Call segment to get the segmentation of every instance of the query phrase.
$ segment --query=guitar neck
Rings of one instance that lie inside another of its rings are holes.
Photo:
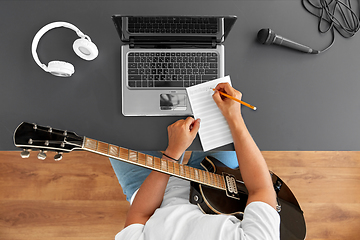
[[[164,173],[181,178],[219,189],[224,190],[226,189],[224,178],[222,175],[217,174],[191,167],[168,160],[156,157],[139,152],[120,147],[85,137],[82,149],[122,161]]]

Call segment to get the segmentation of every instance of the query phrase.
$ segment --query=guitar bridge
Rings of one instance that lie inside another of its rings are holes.
[[[221,174],[223,174],[226,186],[226,194],[227,196],[235,199],[240,200],[240,195],[238,190],[235,176],[232,175],[224,172]]]

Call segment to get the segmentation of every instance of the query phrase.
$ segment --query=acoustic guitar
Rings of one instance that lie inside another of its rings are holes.
[[[191,181],[191,186],[189,200],[192,204],[196,204],[205,214],[230,214],[242,219],[247,200],[248,192],[242,179],[239,169],[233,169],[229,168],[216,159],[210,156],[205,158],[202,162],[203,170],[152,156],[136,151],[99,141],[86,137],[82,137],[73,132],[61,130],[30,123],[24,122],[17,127],[14,133],[14,145],[24,150],[21,153],[21,157],[25,158],[29,157],[31,150],[39,151],[38,158],[42,160],[46,159],[46,151],[53,151],[58,153],[53,157],[57,161],[61,160],[63,153],[75,150],[83,150],[95,153],[132,164],[168,174],[174,176]],[[301,240],[305,239],[306,231],[306,227],[303,213],[293,193],[283,181],[275,174],[270,172],[275,190],[278,198],[278,209],[281,219],[280,232],[281,240]]]

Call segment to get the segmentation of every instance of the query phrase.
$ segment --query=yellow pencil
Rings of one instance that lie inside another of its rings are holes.
[[[227,94],[220,91],[219,92],[220,94],[226,97],[236,101],[242,104],[243,105],[248,107],[254,110],[258,109],[256,107],[249,104],[245,102],[231,96]],[[211,89],[215,91],[217,90],[213,88],[212,88]]]

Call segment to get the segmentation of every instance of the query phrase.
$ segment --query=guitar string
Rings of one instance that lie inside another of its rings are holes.
[[[206,185],[220,189],[225,190],[225,182],[221,183],[221,179],[224,180],[222,175],[215,173],[209,172],[199,169],[195,169],[195,168],[181,164],[177,163],[178,165],[179,173],[176,173],[176,167],[174,162],[174,166],[173,172],[169,171],[169,163],[170,161],[166,159],[160,158],[159,167],[156,166],[155,161],[155,157],[151,155],[145,154],[145,164],[139,163],[139,152],[130,149],[122,148],[127,150],[127,159],[120,157],[120,147],[113,145],[118,148],[119,148],[117,156],[103,153],[109,157],[113,157],[119,160],[128,161],[135,163],[141,166],[153,169],[159,171],[163,171],[171,175],[177,176],[188,180],[192,180]],[[161,160],[166,161],[166,169],[163,169]],[[131,152],[135,152],[136,161],[132,161],[133,156],[131,156]],[[149,165],[147,160],[149,156],[151,158],[150,165]],[[198,177],[196,178],[194,173],[197,172]],[[110,144],[104,142],[104,144],[107,144],[109,149]],[[95,151],[100,152],[96,147]],[[202,179],[198,176],[202,174]],[[192,175],[191,172],[192,171],[194,172]],[[185,166],[187,167],[187,171],[185,167]],[[93,141],[100,142],[95,140]],[[207,177],[207,173],[209,174]]]
[[[63,143],[74,146],[81,147],[82,145],[74,143],[67,141],[67,137],[68,138],[70,137],[67,135],[62,134],[55,132],[50,132],[47,130],[43,129],[39,129],[39,127],[38,126],[36,130],[49,133],[55,135],[59,136],[63,136],[64,137],[64,141],[54,140],[50,141],[49,139],[49,142],[59,144],[59,143]],[[74,137],[72,137],[76,140],[83,140],[83,138],[79,137],[79,139],[77,139]],[[33,140],[33,142],[40,142],[44,140],[42,140]],[[51,128],[52,130],[61,131],[61,130]],[[46,142],[46,141],[47,140],[43,141]]]
[[[71,145],[81,147],[81,145],[73,143],[66,141],[67,136],[64,136],[66,135],[55,132],[50,132],[47,130],[37,128],[37,130],[44,132],[47,132],[55,135],[62,136],[64,137],[64,141],[60,141],[52,140],[54,141],[49,141],[49,143],[56,144],[60,144],[64,142],[69,145]],[[221,185],[217,179],[217,175],[222,176],[220,175],[215,173],[207,172],[209,173],[209,177],[205,177],[210,182],[207,184],[214,185]],[[192,176],[191,171],[192,169],[195,173],[195,168],[193,168],[189,166],[186,167],[188,167],[188,171],[186,171],[184,167],[183,170],[183,177],[188,179],[195,180]],[[157,169],[155,166],[154,157],[152,156],[152,168]],[[136,161],[138,164],[139,154],[138,156],[138,151],[134,151],[136,154]],[[130,151],[133,151],[129,149],[128,150],[128,160],[130,160]],[[167,168],[166,172],[170,172],[168,170],[168,160],[164,159],[167,163]],[[109,155],[109,147],[110,145],[106,143],[108,146],[107,152],[108,151],[107,155]],[[34,142],[40,142],[43,140],[34,140]],[[161,170],[161,161],[160,164],[159,170]],[[201,171],[206,172],[206,171],[199,169],[197,170]],[[53,130],[60,131],[62,130],[54,129]],[[188,177],[186,176],[186,172],[188,172]],[[146,156],[150,156],[152,155],[145,154]],[[201,181],[205,184],[207,182]],[[179,169],[181,165],[182,164],[179,164]],[[179,176],[180,174],[180,168],[179,170]],[[97,139],[96,142],[98,143]],[[97,147],[96,148],[98,151]]]
[[[222,189],[222,185],[218,180],[217,175],[221,176],[221,175],[214,173],[203,171],[205,170],[198,169],[198,171],[202,172],[205,172],[205,176],[204,173],[203,174],[203,180],[202,182],[200,178],[195,180],[194,176],[192,177],[191,171],[192,169],[195,173],[195,168],[188,166],[188,170],[187,172],[185,168],[181,168],[183,169],[183,174],[180,174],[180,167],[185,165],[183,165],[179,164],[179,175],[187,179],[194,180],[201,182],[204,184],[208,185],[215,186]],[[64,137],[64,141],[54,140],[33,140],[33,142],[44,142],[48,141],[49,144],[59,144],[63,143],[74,146],[81,147],[83,146],[66,140],[69,136],[56,132],[49,132],[49,130],[44,129],[40,129],[39,126],[36,130],[49,133],[55,135]],[[152,164],[152,168],[157,169],[155,166],[154,158],[153,157]],[[137,164],[139,159],[138,155],[138,151],[134,151],[136,154]],[[166,172],[168,172],[169,174],[168,167],[168,160],[164,159],[167,163]],[[128,160],[130,160],[130,149],[128,149]],[[162,170],[161,167],[161,163],[160,161],[160,166],[158,170]],[[61,131],[61,130],[56,129],[52,129],[52,130]],[[206,176],[206,173],[209,173],[209,177]],[[106,143],[107,144],[109,149],[110,145]],[[109,152],[106,155],[110,156]],[[152,156],[147,154],[146,154],[146,156]],[[79,137],[83,140],[85,140],[83,138]],[[204,180],[207,179],[208,181]]]

